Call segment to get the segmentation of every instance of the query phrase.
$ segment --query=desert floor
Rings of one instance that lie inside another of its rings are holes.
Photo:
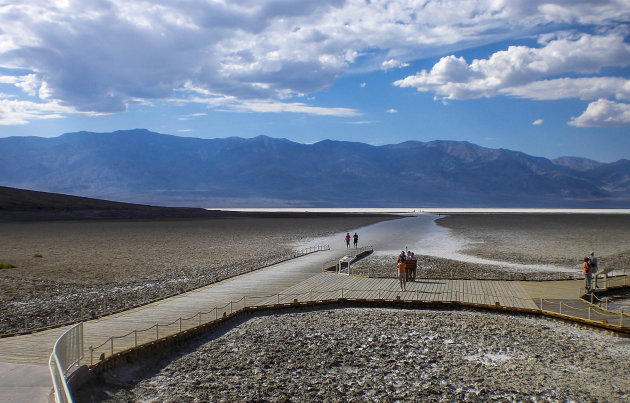
[[[381,217],[360,216],[332,217],[319,216],[310,218],[247,217],[170,220],[68,221],[25,223],[3,223],[0,227],[0,263],[10,263],[18,267],[0,270],[0,334],[45,326],[52,323],[78,319],[83,311],[84,316],[93,316],[137,305],[152,300],[181,292],[192,287],[205,285],[279,261],[292,252],[291,244],[300,239],[326,236],[337,233],[342,233],[385,219]]]
[[[209,284],[280,260],[292,252],[292,245],[301,240],[340,234],[384,219],[383,217],[349,216],[280,217],[276,216],[156,220],[76,221],[9,223],[0,224],[0,263],[7,262],[18,267],[0,270],[0,334],[45,326],[51,323],[78,319],[80,315],[93,316],[137,305],[194,287]],[[542,265],[538,270],[523,271],[490,264],[481,264],[432,256],[420,256],[418,276],[425,278],[527,279],[532,280],[579,278],[582,258],[591,251],[595,251],[602,267],[630,268],[630,216],[582,215],[515,215],[454,215],[437,219],[437,223],[451,230],[453,236],[466,241],[466,253],[492,260]],[[395,277],[395,256],[370,256],[352,266],[357,273],[380,277]],[[565,272],[546,270],[545,263],[566,266]]]

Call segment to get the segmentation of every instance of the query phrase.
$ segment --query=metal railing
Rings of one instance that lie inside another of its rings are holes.
[[[60,403],[73,402],[72,397],[67,382],[67,378],[68,374],[72,368],[79,365],[83,355],[83,323],[81,322],[74,326],[63,334],[56,342],[49,360],[49,367],[53,383],[56,402]]]
[[[498,300],[506,297],[460,291],[433,292],[420,290],[411,290],[407,291],[380,289],[357,289],[341,288],[339,289],[318,291],[312,290],[305,293],[281,293],[259,296],[244,296],[236,301],[231,301],[222,306],[217,306],[207,311],[200,311],[189,317],[180,317],[168,323],[157,323],[147,328],[134,330],[119,336],[111,336],[98,345],[92,345],[88,346],[90,366],[94,364],[96,360],[100,360],[119,352],[208,323],[244,308],[253,308],[295,302],[313,302],[333,300],[337,299],[356,300],[368,298],[382,300],[394,300],[398,298],[402,300],[427,302],[433,302],[442,300],[448,302],[460,302],[464,301],[494,306]],[[509,297],[511,301],[522,301],[523,307],[527,302],[531,303],[531,298]]]
[[[100,306],[89,308],[79,307],[74,314],[63,315],[56,310],[49,315],[38,315],[37,323],[30,323],[24,317],[22,326],[7,334],[15,335],[38,331],[61,326],[69,325],[78,321],[93,319],[93,314],[100,316],[111,314],[112,311],[105,308],[107,301],[103,301]],[[287,254],[281,255],[262,265],[252,265],[249,271],[253,271],[284,262],[316,252],[330,250],[330,245],[317,245],[293,251]],[[141,305],[155,301],[155,299],[144,299],[136,302]],[[211,283],[199,284],[193,288],[205,287]],[[114,311],[133,308],[133,306],[125,306]],[[235,275],[240,275],[245,273],[240,272]],[[193,289],[186,289],[187,292]],[[222,278],[218,281],[226,279]],[[168,295],[173,296],[178,294]]]
[[[354,254],[355,259],[352,264],[361,258],[355,258],[359,255],[366,252],[373,252],[374,250],[373,246],[368,245],[366,246],[358,247],[356,248],[352,247],[346,250]],[[326,270],[328,268],[336,267],[339,262],[339,259],[335,259],[333,260],[329,260],[322,263],[322,270]]]
[[[616,311],[608,311],[607,304],[605,308],[594,306],[592,298],[590,303],[587,301],[583,300],[582,306],[576,306],[567,302],[540,298],[540,309],[559,313],[559,314],[591,320],[604,320],[609,323],[613,323],[617,322],[620,327],[624,327],[624,317],[627,317],[626,320],[630,319],[629,315],[623,311],[627,306],[621,306],[618,312]],[[581,303],[578,299],[576,303]],[[548,303],[545,308],[544,303]]]

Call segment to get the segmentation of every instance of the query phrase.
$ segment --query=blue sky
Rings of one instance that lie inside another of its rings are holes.
[[[630,1],[557,0],[416,1],[354,0],[191,0],[169,1],[103,0],[53,0],[10,2],[0,0],[0,137],[31,135],[49,137],[80,130],[107,132],[121,129],[144,128],[162,133],[205,138],[266,135],[306,143],[329,139],[356,141],[377,145],[408,141],[463,140],[491,148],[506,148],[544,157],[577,156],[608,162],[630,157]]]

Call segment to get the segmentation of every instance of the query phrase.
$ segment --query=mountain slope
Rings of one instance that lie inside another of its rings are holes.
[[[592,162],[588,169],[576,159],[550,160],[508,150],[486,148],[465,142],[437,141],[425,143],[415,141],[377,147],[366,144],[328,140],[308,145],[262,136],[254,138],[198,139],[159,134],[143,130],[130,130],[111,133],[69,133],[55,138],[15,137],[0,139],[0,148],[9,159],[0,166],[0,185],[155,205],[190,206],[374,206],[549,207],[628,207],[630,199],[629,161],[623,160],[610,164]]]

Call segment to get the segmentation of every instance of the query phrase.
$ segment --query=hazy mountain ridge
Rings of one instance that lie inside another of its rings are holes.
[[[383,146],[328,140],[308,145],[262,136],[251,138],[200,139],[159,134],[143,130],[129,130],[110,133],[71,132],[55,138],[13,137],[0,139],[0,148],[9,159],[0,166],[0,184],[13,187],[159,205],[222,206],[228,205],[267,206],[307,205],[312,206],[433,206],[540,207],[628,207],[630,203],[630,161],[622,160],[608,164],[579,158],[565,157],[553,161],[510,150],[485,148],[467,142],[435,141],[425,143],[413,141]]]

